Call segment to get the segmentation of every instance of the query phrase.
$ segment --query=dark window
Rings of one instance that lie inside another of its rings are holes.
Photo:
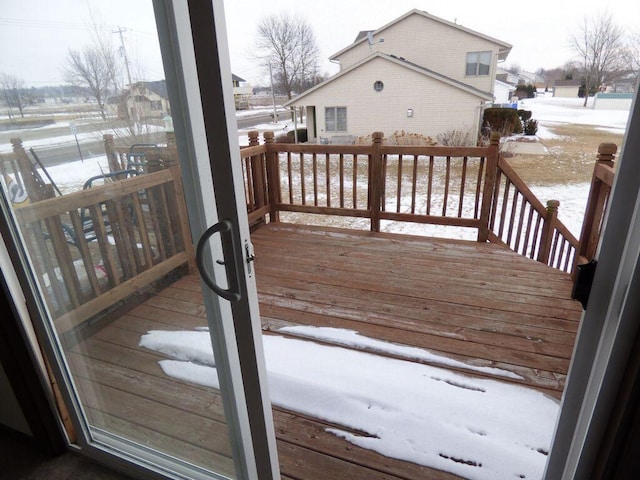
[[[467,53],[466,66],[466,76],[474,76],[489,75],[490,71],[491,58],[491,54],[490,50],[485,52],[473,52]]]
[[[347,131],[347,121],[346,123],[347,116],[346,111],[346,107],[325,107],[325,130],[333,132],[336,131],[340,131],[342,132]]]
[[[383,91],[384,85],[382,81],[376,81],[374,84],[374,90],[377,92]]]

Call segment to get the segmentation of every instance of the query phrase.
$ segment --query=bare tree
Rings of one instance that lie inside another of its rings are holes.
[[[21,117],[24,117],[25,98],[23,94],[23,90],[25,81],[17,76],[5,73],[1,73],[0,76],[0,85],[3,90],[3,94],[9,110],[9,117],[12,118],[12,108],[17,107],[20,113]]]
[[[113,55],[107,55],[98,48],[90,46],[81,51],[75,50],[69,50],[65,72],[66,80],[73,84],[87,88],[91,95],[97,102],[100,114],[103,119],[106,119],[105,107],[110,87],[113,83],[115,59]]]
[[[629,70],[633,73],[634,83],[637,83],[638,77],[640,73],[640,31],[635,31],[630,34],[630,38],[628,43],[627,54],[627,62]]]
[[[599,88],[605,80],[607,75],[621,71],[624,65],[625,54],[624,33],[621,27],[616,24],[608,11],[594,16],[585,16],[580,26],[577,34],[572,35],[571,40],[572,46],[579,56],[580,68],[585,80],[585,97],[584,106],[586,106],[589,94],[592,88]]]
[[[267,67],[272,66],[275,85],[291,99],[293,91],[307,86],[310,82],[317,78],[319,51],[312,28],[305,20],[299,17],[291,17],[286,13],[281,13],[264,18],[258,26],[258,34],[255,46],[258,52],[258,58],[262,59]]]
[[[101,118],[106,119],[105,107],[111,86],[117,94],[120,69],[118,64],[116,50],[113,46],[110,35],[104,34],[105,24],[98,12],[90,9],[90,30],[92,34],[92,43],[81,50],[70,50],[67,59],[67,63],[64,69],[65,78],[72,84],[86,88],[97,102]]]

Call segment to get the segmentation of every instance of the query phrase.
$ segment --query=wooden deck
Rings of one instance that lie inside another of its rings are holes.
[[[355,330],[366,336],[420,348],[474,365],[500,367],[524,377],[520,382],[560,398],[581,313],[579,303],[570,300],[571,282],[569,275],[495,245],[272,223],[255,231],[252,236],[256,255],[255,264],[263,329],[268,335],[287,325],[331,326]],[[127,436],[153,448],[175,453],[177,457],[229,473],[233,472],[220,398],[213,390],[168,378],[157,364],[164,357],[137,345],[141,335],[152,329],[169,330],[192,329],[206,324],[198,276],[184,277],[71,349],[68,356],[92,424]],[[325,431],[328,424],[276,407],[274,415],[282,478],[299,479],[351,478],[356,479],[452,479],[458,477],[363,450]],[[464,370],[464,375],[481,375]]]

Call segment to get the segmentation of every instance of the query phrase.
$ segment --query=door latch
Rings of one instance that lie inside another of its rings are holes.
[[[247,265],[248,273],[250,277],[251,277],[253,273],[252,268],[252,263],[255,259],[253,244],[249,241],[245,239],[245,258]]]

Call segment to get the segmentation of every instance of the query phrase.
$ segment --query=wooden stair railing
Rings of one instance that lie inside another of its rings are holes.
[[[572,272],[578,240],[557,217],[559,201],[550,199],[545,207],[506,160],[501,157],[498,162],[495,187],[492,197],[491,215],[489,221],[489,242],[502,244],[522,255],[566,272]]]
[[[585,264],[594,259],[601,234],[604,216],[615,177],[615,167],[614,162],[617,146],[612,143],[603,143],[599,145],[597,158],[592,177],[591,185],[581,232],[579,248],[576,257],[576,265]]]

